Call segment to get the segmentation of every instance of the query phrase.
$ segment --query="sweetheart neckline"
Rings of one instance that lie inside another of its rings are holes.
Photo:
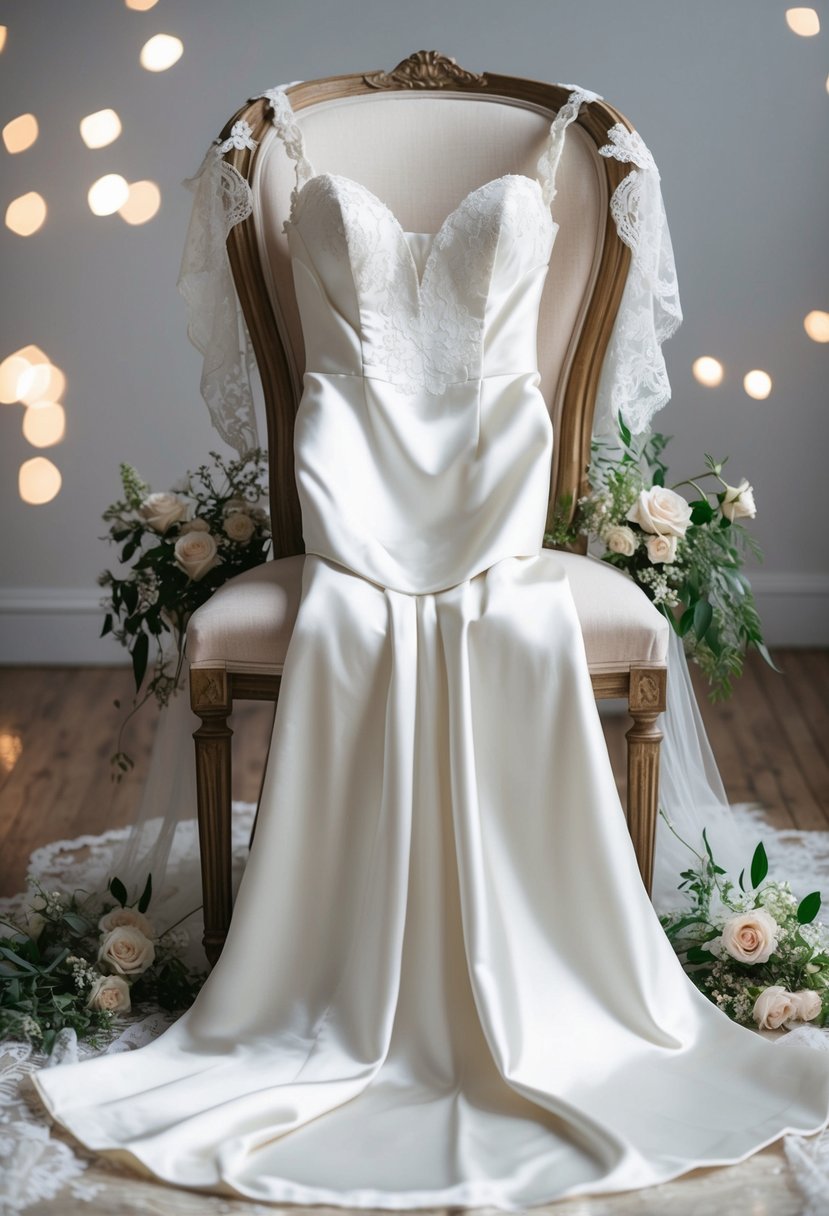
[[[469,191],[445,217],[436,232],[416,232],[405,230],[395,212],[373,191],[363,183],[346,175],[327,172],[320,172],[308,177],[296,193],[292,210],[299,206],[301,197],[312,182],[322,179],[343,181],[363,192],[389,217],[396,231],[403,240],[419,304],[425,290],[436,252],[439,248],[439,239],[465,207],[482,191],[503,182],[513,179],[528,183],[536,188],[543,212],[550,218],[553,238],[558,233],[559,225],[552,218],[549,209],[544,202],[542,187],[538,179],[525,174],[506,173],[481,184]],[[407,236],[427,236],[433,238],[425,259],[422,275],[420,274]],[[296,225],[290,218],[286,223],[286,227]]]

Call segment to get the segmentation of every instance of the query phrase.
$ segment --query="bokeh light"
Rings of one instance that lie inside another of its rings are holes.
[[[816,35],[820,29],[820,23],[818,15],[815,9],[806,7],[787,9],[785,16],[788,27],[796,34],[803,37],[810,37]]]
[[[724,373],[723,365],[716,359],[710,356],[703,356],[696,359],[692,366],[692,371],[696,380],[707,387],[716,387],[722,382]]]
[[[89,149],[95,149],[107,146],[117,139],[123,128],[117,112],[112,109],[104,109],[88,115],[82,119],[79,125],[81,137]]]
[[[149,221],[157,214],[161,203],[161,194],[158,185],[154,182],[146,180],[130,183],[129,190],[129,196],[125,203],[119,208],[119,213],[128,224],[139,225]]]
[[[23,752],[23,744],[21,736],[15,732],[3,730],[0,734],[0,771],[9,774],[13,769]]]
[[[7,227],[16,234],[24,237],[32,235],[41,227],[45,220],[47,212],[47,207],[44,199],[36,192],[30,192],[15,199],[8,205],[5,215],[5,222]]]
[[[829,313],[821,310],[812,310],[804,319],[804,328],[808,336],[814,341],[820,343],[824,343],[829,342]]]
[[[24,436],[31,445],[40,448],[51,446],[62,441],[65,433],[65,412],[63,406],[56,402],[42,401],[28,406],[24,414],[22,428]]]
[[[183,43],[175,36],[164,34],[158,34],[149,39],[143,47],[140,53],[140,63],[147,71],[158,72],[167,70],[177,62],[183,53]]]
[[[37,119],[32,113],[26,113],[10,121],[3,127],[2,134],[3,141],[7,151],[12,154],[21,152],[32,146],[37,139],[39,131]]]
[[[158,0],[124,0],[127,8],[135,11],[144,12],[149,10],[154,7]]]
[[[7,34],[7,27],[3,25],[0,25],[0,53],[3,50],[6,42]]]
[[[31,366],[29,362],[18,354],[10,355],[0,363],[0,402],[8,404],[19,401],[21,392],[24,391],[26,382],[31,370]]]
[[[39,362],[34,364],[28,363],[28,371],[18,380],[18,400],[28,405],[45,398],[49,388],[50,378],[50,365],[46,362]]]
[[[772,388],[772,380],[768,373],[759,369],[753,369],[746,374],[743,381],[745,392],[751,397],[757,400],[764,400],[770,395]]]
[[[18,485],[20,497],[24,502],[35,505],[45,504],[55,498],[61,489],[62,479],[59,469],[47,458],[38,456],[26,461],[20,467],[18,477]]]
[[[97,180],[90,188],[88,192],[88,202],[93,214],[100,216],[110,215],[118,211],[129,195],[129,186],[126,180],[119,174],[107,174]]]

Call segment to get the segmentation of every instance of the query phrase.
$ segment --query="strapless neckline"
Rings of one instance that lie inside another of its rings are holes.
[[[529,184],[537,197],[540,213],[549,224],[552,238],[557,234],[559,226],[552,218],[549,208],[545,202],[541,185],[538,180],[525,174],[506,173],[498,176],[471,189],[445,217],[435,232],[406,230],[391,207],[364,183],[347,175],[321,171],[306,179],[297,191],[293,210],[298,216],[301,212],[302,200],[314,183],[327,182],[341,182],[363,194],[371,205],[379,209],[383,213],[402,242],[402,247],[406,250],[411,271],[419,296],[432,269],[432,264],[445,236],[458,219],[480,195],[498,185],[513,181]],[[432,242],[420,274],[407,237],[431,238]],[[285,222],[285,230],[296,226],[297,220],[290,219]]]

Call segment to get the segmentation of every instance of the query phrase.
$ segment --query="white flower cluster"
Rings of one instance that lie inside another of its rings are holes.
[[[669,607],[673,607],[680,603],[676,589],[671,586],[668,573],[655,567],[646,568],[638,572],[637,577],[639,582],[648,587],[652,594],[655,605],[664,604]]]
[[[78,956],[70,955],[65,962],[72,967],[73,981],[79,993],[92,988],[99,977],[99,973],[85,960]]]

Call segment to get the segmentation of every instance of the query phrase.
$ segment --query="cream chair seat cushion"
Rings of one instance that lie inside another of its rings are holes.
[[[193,615],[188,626],[186,650],[192,667],[218,667],[237,672],[277,674],[281,671],[299,605],[304,555],[270,561],[227,582]],[[635,583],[622,572],[594,557],[556,552],[568,575],[581,625],[590,671],[596,673],[624,670],[632,666],[665,664],[670,626]]]

